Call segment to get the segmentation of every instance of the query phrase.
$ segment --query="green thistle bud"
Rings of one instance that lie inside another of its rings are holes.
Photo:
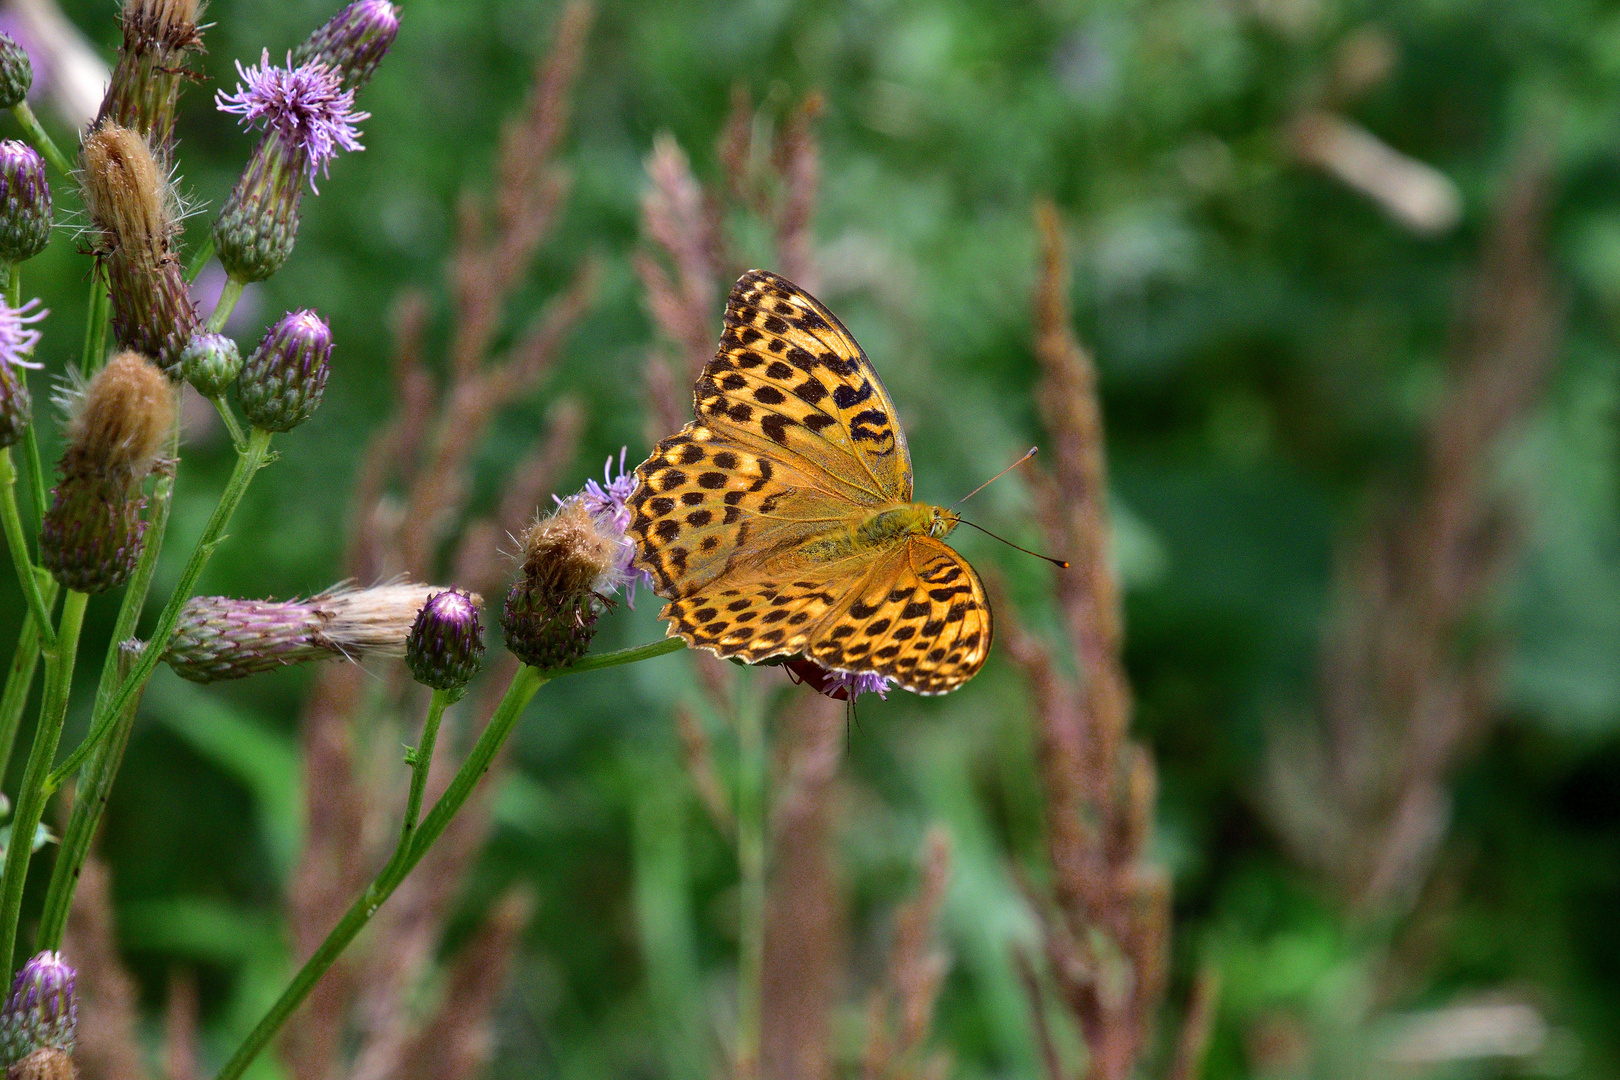
[[[537,521],[522,537],[523,573],[510,591],[503,609],[502,626],[507,648],[526,664],[544,669],[568,666],[586,652],[593,637],[599,612],[614,603],[607,594],[624,581],[622,567],[623,533],[616,528],[610,516],[594,515],[583,496],[566,500],[552,516]]]
[[[358,0],[345,8],[309,37],[294,53],[293,62],[300,67],[311,62],[323,64],[339,73],[346,87],[357,89],[368,81],[397,36],[399,28],[399,8],[385,0]]]
[[[126,583],[139,556],[144,535],[142,484],[154,465],[175,419],[175,397],[172,387],[154,365],[135,352],[117,354],[86,387],[68,429],[68,445],[57,467],[61,477],[41,526],[40,561],[66,588],[95,595]]]
[[[455,690],[465,686],[478,671],[485,648],[477,604],[470,595],[453,589],[431,596],[417,616],[406,643],[406,661],[416,680],[434,689]]]
[[[22,370],[0,360],[0,450],[19,442],[31,421],[31,399]]]
[[[163,659],[181,677],[200,683],[237,679],[285,666],[330,659],[358,660],[370,656],[402,656],[419,611],[440,588],[397,582],[362,590],[343,583],[308,599],[279,602],[216,597],[194,597],[184,606]]]
[[[254,426],[273,432],[287,432],[309,418],[321,402],[329,373],[332,339],[329,327],[318,315],[308,309],[288,314],[275,324],[243,365],[237,381],[239,399],[245,415]]]
[[[0,141],[0,261],[15,263],[29,259],[44,249],[49,241],[52,218],[52,195],[46,179],[44,162],[38,153],[26,144],[15,140]]]
[[[24,101],[32,85],[33,73],[30,59],[25,49],[9,35],[0,32],[0,108],[11,109]]]
[[[278,271],[293,252],[300,219],[301,201],[307,168],[299,156],[290,151],[279,132],[272,130],[260,142],[237,184],[231,190],[214,225],[215,249],[228,276],[242,283],[264,281]]]
[[[232,339],[221,334],[204,333],[194,336],[180,354],[180,370],[183,378],[205,397],[215,399],[222,397],[238,376],[242,361],[237,345]]]
[[[65,963],[58,952],[41,952],[28,961],[18,973],[0,1015],[0,1055],[5,1065],[12,1065],[42,1048],[71,1053],[74,1046],[76,1027],[75,970]]]

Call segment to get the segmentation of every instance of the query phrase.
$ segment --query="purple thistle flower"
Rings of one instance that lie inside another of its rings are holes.
[[[37,297],[17,308],[13,308],[0,299],[0,363],[23,368],[40,369],[44,364],[27,359],[41,339],[41,332],[32,326],[49,315],[49,310],[37,307],[41,302]]]
[[[610,455],[604,466],[604,481],[588,480],[577,497],[605,530],[609,528],[619,537],[621,552],[616,568],[625,581],[625,596],[628,606],[634,607],[635,588],[640,584],[652,589],[652,577],[647,571],[633,568],[635,545],[626,534],[634,515],[627,502],[637,486],[634,475],[625,471],[627,447],[622,447],[618,465],[618,477],[613,476],[614,460]],[[554,496],[560,506],[564,501]]]
[[[242,125],[277,131],[294,154],[304,157],[306,175],[314,191],[317,169],[325,176],[330,160],[341,150],[362,151],[356,124],[369,118],[370,113],[354,111],[354,89],[343,89],[342,75],[318,61],[295,67],[289,52],[286,67],[271,66],[267,50],[263,50],[260,65],[246,68],[236,63],[242,82],[234,94],[216,93],[216,106],[220,111],[240,115]]]

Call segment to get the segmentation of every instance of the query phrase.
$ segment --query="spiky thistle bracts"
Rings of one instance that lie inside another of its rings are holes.
[[[385,0],[358,0],[346,7],[310,36],[293,54],[291,62],[299,67],[312,63],[322,64],[338,73],[345,87],[357,90],[368,82],[398,34],[400,10],[397,6]]]
[[[287,432],[309,418],[320,404],[328,378],[333,342],[329,327],[314,311],[306,310],[289,313],[271,327],[252,354],[243,362],[237,379],[238,397],[244,413],[254,426],[273,432]]]
[[[330,659],[358,660],[374,656],[397,657],[405,654],[407,639],[420,611],[432,596],[445,591],[442,587],[399,582],[361,589],[345,583],[304,600],[270,601],[213,596],[191,598],[184,607],[163,659],[176,673],[189,680],[202,683],[236,679],[290,665]],[[475,605],[481,602],[474,594],[463,594]]]
[[[64,962],[59,952],[47,951],[36,955],[18,972],[0,1014],[0,1065],[11,1066],[36,1051],[48,1049],[71,1054],[75,1044],[77,1019],[76,971]]]
[[[190,55],[202,51],[202,37],[198,17],[202,4],[197,0],[125,0],[120,17],[122,44],[96,121],[97,125],[108,123],[131,129],[148,138],[156,156],[166,163],[172,158],[175,114],[179,92],[187,80],[195,77],[188,67]]]
[[[141,133],[107,121],[88,134],[81,150],[81,180],[86,206],[97,235],[96,251],[106,269],[112,305],[111,325],[118,345],[150,355],[171,377],[178,378],[179,353],[201,325],[179,264],[170,247],[178,229],[179,203],[164,171]]]
[[[46,178],[45,163],[38,153],[25,143],[13,140],[0,141],[0,262],[17,263],[33,257],[46,247],[50,237],[53,209],[51,191]]]
[[[563,501],[551,516],[537,520],[521,537],[522,572],[508,594],[503,610],[502,628],[507,647],[525,663],[542,669],[566,666],[584,654],[594,634],[598,613],[612,602],[610,594],[626,581],[621,565],[623,534],[610,516],[596,514],[583,496],[577,495]]]
[[[458,690],[469,682],[479,669],[485,649],[478,604],[473,595],[452,589],[431,595],[416,617],[406,641],[406,662],[417,682],[438,690]]]
[[[32,64],[26,49],[9,35],[0,32],[0,108],[7,109],[13,108],[25,100],[33,82]]]
[[[67,428],[67,447],[58,464],[59,479],[43,521],[40,540],[40,561],[63,586],[84,593],[102,593],[123,584],[133,571],[145,535],[143,483],[155,464],[176,416],[175,391],[158,369],[139,353],[125,352],[114,357],[92,379],[78,399]]]

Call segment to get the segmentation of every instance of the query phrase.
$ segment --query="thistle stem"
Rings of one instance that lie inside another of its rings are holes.
[[[235,469],[157,622],[133,670],[121,682],[117,691],[104,706],[98,701],[89,734],[61,765],[48,775],[48,786],[53,790],[74,773],[115,724],[119,716],[149,678],[166,649],[183,608],[213,551],[223,539],[224,531],[255,474],[266,463],[271,437],[270,432],[254,428],[246,446],[239,453]]]
[[[10,979],[23,892],[32,851],[32,841],[52,789],[46,784],[49,766],[57,747],[67,710],[77,646],[88,595],[68,589],[64,603],[55,651],[47,651],[46,681],[38,726],[21,783],[0,885],[0,970]]]
[[[36,951],[59,948],[73,894],[132,729],[139,699],[137,694],[117,716],[111,733],[90,758],[75,792],[74,801],[53,868],[36,943]],[[155,573],[170,512],[176,480],[172,467],[160,474],[154,488],[144,544],[134,572],[126,587],[99,679],[95,701],[97,710],[104,708],[132,664],[120,645],[134,636]],[[177,467],[179,452],[179,425],[170,433],[169,458]]]
[[[233,278],[227,277],[218,302],[207,323],[206,333],[220,333],[241,296],[246,284]]]
[[[755,693],[740,693],[737,710],[739,767],[737,803],[738,858],[740,879],[739,911],[740,929],[738,984],[737,1072],[740,1080],[754,1080],[759,1076],[765,924],[766,830],[767,826],[766,785],[768,764],[763,704]]]
[[[419,745],[411,753],[409,759],[412,766],[412,776],[406,811],[403,821],[401,848],[406,848],[419,821],[427,781],[442,716],[452,697],[451,691],[434,689]]]
[[[26,135],[46,159],[60,172],[66,175],[73,173],[73,167],[59,149],[42,126],[25,100],[12,107],[13,114],[23,128]]]
[[[223,396],[210,399],[225,426],[235,448],[240,452],[246,445],[246,437],[237,419]]]
[[[51,627],[49,614],[38,584],[28,550],[15,495],[16,472],[9,447],[0,448],[0,519],[19,584],[26,598],[30,615],[40,629],[42,641],[47,651],[55,645],[56,636]]]
[[[42,625],[30,612],[25,615],[3,691],[0,695],[0,781],[7,772],[15,739],[32,685],[43,642],[40,626],[49,626],[49,614],[55,603],[58,587],[54,579],[41,569],[35,571],[46,607],[47,621]]]
[[[685,647],[682,639],[674,638],[585,658],[568,667],[542,671],[526,665],[520,669],[491,719],[444,793],[416,828],[409,827],[415,810],[420,808],[419,781],[424,787],[432,748],[428,724],[436,726],[433,709],[443,692],[436,692],[414,765],[412,793],[400,842],[384,870],[337,924],[217,1075],[216,1080],[238,1080],[382,904],[426,854],[470,796],[517,722],[524,708],[543,684],[556,678],[657,657]]]

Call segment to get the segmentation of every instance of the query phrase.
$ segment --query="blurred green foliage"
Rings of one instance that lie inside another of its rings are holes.
[[[1249,1075],[1257,1031],[1279,1010],[1350,1027],[1372,957],[1329,893],[1288,861],[1263,817],[1258,783],[1267,726],[1309,713],[1333,547],[1366,517],[1372,491],[1411,484],[1420,432],[1445,378],[1447,344],[1490,207],[1516,154],[1536,139],[1554,154],[1557,182],[1548,238],[1562,297],[1561,366],[1546,399],[1502,463],[1526,510],[1525,553],[1494,613],[1509,645],[1503,718],[1456,778],[1456,817],[1440,867],[1449,901],[1395,942],[1412,951],[1394,1007],[1415,1008],[1505,989],[1533,999],[1559,1031],[1558,1052],[1521,1066],[1590,1078],[1620,1073],[1620,541],[1614,416],[1620,388],[1620,6],[1588,0],[1053,0],[1015,5],[979,0],[735,1],[698,4],[603,0],[565,153],[575,187],[507,325],[520,328],[588,253],[606,260],[601,297],[544,393],[502,418],[479,460],[477,505],[490,506],[556,394],[579,393],[590,411],[580,482],[612,451],[645,449],[641,369],[654,338],[628,258],[637,248],[642,161],[658,131],[671,130],[707,178],[733,84],[782,104],[819,89],[824,183],[816,230],[828,271],[825,295],[875,359],[907,422],[921,497],[948,502],[1040,437],[1031,390],[1032,199],[1054,196],[1074,229],[1079,332],[1098,355],[1127,581],[1128,656],[1142,733],[1161,766],[1161,854],[1176,878],[1175,1000],[1200,960],[1218,961],[1227,977],[1208,1075]],[[667,1008],[704,1009],[732,960],[735,865],[685,788],[668,710],[689,683],[685,658],[548,686],[513,740],[522,771],[499,796],[497,837],[465,891],[467,922],[507,882],[530,882],[540,902],[501,1022],[497,1076],[659,1076],[676,1067]],[[516,111],[557,12],[550,0],[409,0],[398,45],[362,98],[366,152],[341,158],[306,207],[297,250],[284,272],[253,292],[244,341],[285,308],[315,306],[339,341],[326,403],[257,480],[202,590],[278,598],[325,588],[338,571],[350,475],[367,436],[392,410],[387,310],[402,286],[428,288],[444,338],[444,267],[460,191],[487,191],[501,121]],[[275,987],[282,946],[274,919],[300,829],[295,717],[311,673],[295,670],[203,692],[159,672],[106,818],[123,938],[155,1008],[170,964],[201,970],[211,1055],[220,1053]],[[945,931],[955,960],[935,1029],[963,1076],[1033,1075],[1035,1055],[1006,943],[1033,935],[1009,867],[1039,864],[1040,808],[1023,687],[999,656],[966,690],[942,700],[863,701],[846,766],[855,793],[845,845],[854,955],[876,957],[891,906],[910,891],[922,831],[943,820],[958,843]],[[1376,30],[1395,50],[1392,70],[1344,107],[1384,141],[1450,176],[1463,196],[1459,226],[1421,237],[1290,152],[1286,124],[1319,96],[1348,34]],[[278,57],[332,11],[330,0],[214,0],[204,83],[183,98],[181,187],[217,206],[252,144],[208,98],[263,47]],[[42,354],[56,374],[77,355],[87,263],[65,235],[23,277],[54,309]],[[218,438],[187,452],[156,598],[164,597],[230,466]],[[1044,567],[970,534],[959,545],[1049,631]],[[1022,489],[1005,481],[980,496],[985,523],[1035,541]],[[649,601],[605,619],[604,644],[630,644],[662,633]],[[112,0],[85,0],[67,10],[110,54],[116,42]],[[97,655],[115,606],[93,603],[85,655]],[[638,907],[672,930],[659,949],[638,935]],[[0,626],[13,626],[23,608],[11,582],[0,583]],[[1522,1067],[1489,1062],[1456,1075],[1494,1075]],[[771,251],[740,235],[752,260]]]

